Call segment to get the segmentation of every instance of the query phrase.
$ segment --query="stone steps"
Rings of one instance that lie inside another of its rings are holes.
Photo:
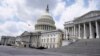
[[[91,55],[98,54],[96,55],[100,54],[100,39],[84,39],[82,40],[78,40],[78,41],[71,44],[67,46],[65,46],[58,48],[47,49],[44,51],[50,51],[55,52],[66,53],[79,54],[90,54],[88,55],[93,54]]]

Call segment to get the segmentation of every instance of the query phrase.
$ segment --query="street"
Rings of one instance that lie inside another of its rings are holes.
[[[72,54],[64,54],[51,52],[44,51],[35,49],[25,48],[21,48],[10,46],[0,46],[0,56],[67,56],[65,55],[70,56],[85,56],[87,55],[82,55],[76,54],[78,55]]]
[[[54,54],[50,54],[43,52],[42,52],[39,50],[26,48],[20,48],[16,47],[16,48],[12,46],[0,46],[0,56],[34,56],[32,55],[36,56],[47,55],[51,56],[50,55],[52,56]]]

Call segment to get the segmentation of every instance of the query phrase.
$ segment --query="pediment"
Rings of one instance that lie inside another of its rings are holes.
[[[21,36],[25,36],[30,34],[30,33],[26,31],[22,33]]]
[[[82,16],[83,18],[87,18],[96,16],[100,15],[100,11],[91,11]]]
[[[99,16],[100,16],[100,11],[91,11],[81,16],[76,18],[74,21],[80,21],[78,20],[88,19],[92,17]]]

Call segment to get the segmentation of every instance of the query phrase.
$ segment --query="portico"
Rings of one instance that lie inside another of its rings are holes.
[[[70,39],[73,35],[75,36],[73,38],[78,38],[78,39],[93,39],[93,38],[100,38],[100,30],[99,29],[100,29],[100,11],[92,11],[87,13],[87,14],[81,16],[81,17],[76,18],[75,20],[72,21],[72,23],[68,22],[66,22],[64,26],[65,26],[65,30],[67,30],[66,32],[67,32],[66,35],[69,34],[70,35]],[[70,33],[69,31],[73,32],[73,33]],[[70,29],[68,30],[68,28]],[[66,36],[67,39],[67,36]],[[75,33],[73,34],[73,33]],[[99,12],[99,13],[98,12]],[[72,28],[72,29],[71,29]]]

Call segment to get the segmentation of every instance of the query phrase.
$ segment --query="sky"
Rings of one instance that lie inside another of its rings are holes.
[[[76,16],[77,17],[78,17],[90,11],[95,10],[100,10],[100,0],[0,0],[0,36],[4,35],[8,36],[6,35],[13,36],[17,36],[24,32],[25,31],[31,31],[31,32],[35,31],[34,28],[34,26],[37,20],[44,12],[46,8],[47,4],[49,5],[50,13],[55,21],[55,26],[56,24],[57,29],[64,29],[64,25],[63,24],[68,21],[74,20]]]

